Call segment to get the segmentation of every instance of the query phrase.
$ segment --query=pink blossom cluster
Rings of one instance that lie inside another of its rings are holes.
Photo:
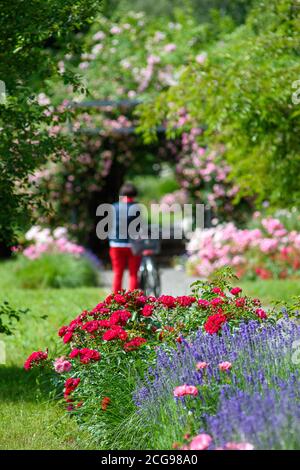
[[[33,226],[25,235],[26,240],[32,243],[23,250],[23,255],[31,260],[39,258],[43,253],[67,253],[75,255],[80,255],[84,253],[85,249],[81,246],[68,240],[67,235],[67,230],[63,227],[59,227],[53,230],[53,232],[48,228],[42,228],[39,226]]]
[[[271,217],[260,219],[258,228],[248,229],[238,229],[232,222],[212,228],[195,231],[187,247],[189,254],[188,266],[191,271],[202,277],[206,277],[216,270],[227,265],[232,266],[241,275],[250,272],[262,278],[273,277],[273,272],[270,271],[270,266],[274,266],[274,271],[279,272],[280,277],[287,277],[288,273],[294,274],[300,270],[300,233],[295,230],[288,232],[279,220]]]

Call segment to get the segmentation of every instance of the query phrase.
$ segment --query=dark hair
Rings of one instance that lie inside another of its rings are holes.
[[[119,192],[120,196],[135,197],[136,197],[138,193],[137,189],[132,183],[126,182],[121,187]]]

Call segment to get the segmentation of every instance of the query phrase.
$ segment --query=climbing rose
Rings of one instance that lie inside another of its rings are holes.
[[[174,397],[182,397],[186,395],[198,396],[198,390],[195,386],[191,385],[184,384],[175,388],[173,392]]]
[[[71,370],[72,366],[72,364],[67,360],[66,360],[65,356],[60,356],[62,357],[57,358],[53,363],[55,371],[60,374],[64,372],[67,372]]]
[[[206,332],[210,334],[214,334],[218,332],[226,321],[226,316],[218,313],[219,314],[212,315],[208,318],[204,325],[204,328]]]
[[[226,361],[219,364],[219,369],[222,371],[226,371],[231,369],[232,368],[232,364],[230,362]]]
[[[141,316],[147,317],[151,316],[153,312],[154,308],[154,306],[152,305],[145,305],[142,310],[141,314],[143,315]]]
[[[44,351],[35,351],[27,358],[24,364],[24,369],[26,370],[30,370],[33,366],[37,365],[48,358],[48,351],[42,352]]]

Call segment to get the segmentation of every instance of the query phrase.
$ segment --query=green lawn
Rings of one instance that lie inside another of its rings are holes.
[[[280,300],[284,301],[288,301],[294,296],[300,296],[300,281],[296,280],[259,280],[255,281],[240,281],[236,283],[243,288],[244,293],[253,297],[257,297],[261,299],[264,305],[271,305],[273,301],[276,301]]]
[[[47,394],[37,397],[37,388],[34,374],[25,372],[23,368],[24,359],[34,350],[43,349],[48,346],[59,354],[61,346],[57,333],[58,327],[70,320],[84,309],[92,307],[103,298],[104,293],[97,289],[91,288],[51,290],[39,290],[33,291],[10,288],[6,285],[0,292],[0,302],[7,300],[15,307],[30,308],[30,312],[22,319],[18,325],[14,336],[0,338],[6,343],[6,365],[0,365],[0,449],[82,449],[91,447],[88,436],[82,434],[74,420],[68,418],[59,404],[50,400]],[[43,315],[47,315],[47,319],[42,319]]]

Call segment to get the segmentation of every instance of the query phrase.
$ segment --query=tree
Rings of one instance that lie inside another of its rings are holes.
[[[294,101],[297,103],[295,87],[300,77],[300,53],[299,49],[300,13],[299,2],[291,0],[279,0],[275,2],[262,0],[257,2],[249,14],[245,25],[239,27],[208,50],[208,57],[204,65],[190,64],[182,75],[178,85],[161,94],[155,101],[140,107],[141,129],[147,140],[155,138],[154,127],[164,120],[168,120],[170,136],[174,134],[173,127],[180,109],[185,106],[195,122],[207,125],[205,134],[208,144],[225,143],[227,148],[225,156],[232,168],[232,177],[236,179],[240,187],[238,197],[245,195],[255,195],[259,203],[268,200],[273,206],[290,207],[297,204],[300,199],[299,175],[300,171],[300,107],[293,103],[291,95],[295,92]]]
[[[43,101],[48,79],[61,76],[57,63],[59,55],[69,53],[80,43],[73,40],[74,34],[87,27],[102,3],[98,0],[26,0],[17,0],[13,2],[2,2],[0,12],[0,80],[2,80],[2,92],[0,104],[0,128],[1,132],[0,149],[0,242],[11,242],[15,234],[27,221],[33,207],[37,202],[28,189],[29,176],[42,164],[50,158],[58,158],[67,144],[67,136],[57,134],[57,127],[65,118],[65,110],[61,107],[57,113]],[[72,74],[65,74],[60,78],[79,87],[80,80]]]

